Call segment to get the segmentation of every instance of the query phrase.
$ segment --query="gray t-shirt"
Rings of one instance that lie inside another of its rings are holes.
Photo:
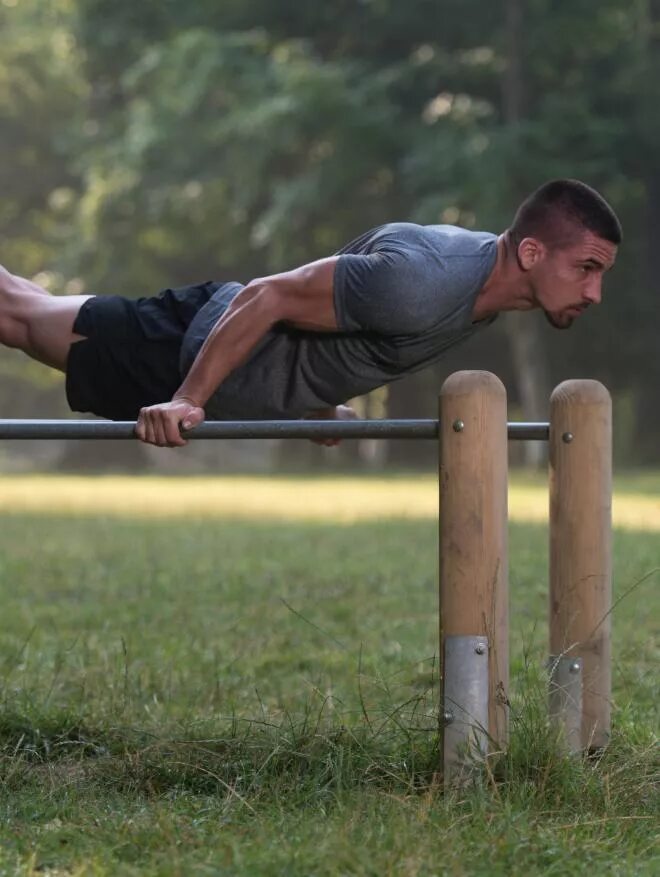
[[[334,302],[339,331],[328,333],[301,331],[278,323],[258,344],[247,361],[226,378],[205,405],[208,419],[297,419],[317,409],[334,406],[425,367],[437,360],[444,350],[460,342],[494,319],[472,323],[471,316],[477,295],[496,263],[497,236],[450,226],[422,226],[409,223],[390,223],[369,231],[340,250],[334,278]],[[239,282],[222,284],[191,322],[183,340],[180,363],[182,375],[186,374],[207,335],[241,288]]]

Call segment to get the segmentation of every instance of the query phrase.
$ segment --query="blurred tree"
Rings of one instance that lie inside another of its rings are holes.
[[[657,76],[645,75],[645,88],[640,82],[640,18],[643,22],[647,2],[633,4],[632,10],[617,0],[521,4],[515,0],[504,0],[499,6],[500,20],[490,36],[484,35],[483,50],[476,55],[489,64],[494,79],[503,83],[500,100],[489,89],[468,95],[473,104],[480,99],[490,107],[464,126],[463,148],[450,151],[431,144],[429,153],[419,152],[414,170],[428,195],[417,215],[429,220],[440,211],[446,211],[450,180],[459,180],[452,212],[460,221],[471,222],[494,229],[505,227],[522,195],[548,179],[560,176],[578,177],[599,188],[621,213],[627,233],[620,264],[605,285],[607,307],[560,336],[544,325],[535,326],[527,314],[501,320],[498,329],[508,325],[507,338],[516,367],[513,403],[534,396],[539,402],[527,402],[528,415],[536,416],[545,392],[539,389],[546,381],[534,371],[545,372],[543,347],[548,348],[551,383],[580,374],[602,379],[618,392],[636,385],[638,398],[642,398],[641,383],[657,389],[658,379],[639,357],[656,360],[644,319],[655,306],[652,283],[640,277],[639,264],[647,234],[640,220],[648,178],[639,180],[640,142],[653,142],[653,137],[639,138],[640,118],[656,119],[652,99],[640,102],[639,95],[652,90],[657,105]],[[447,95],[439,105],[434,127],[452,131],[452,117],[465,111],[466,96]],[[657,148],[649,157],[648,167],[659,168]]]
[[[505,328],[515,366],[518,393],[524,419],[530,421],[546,421],[550,388],[545,341],[540,325],[541,315],[513,312],[505,316]],[[525,27],[523,0],[505,0],[504,6],[506,59],[502,79],[502,116],[504,124],[510,128],[515,138],[527,114],[525,87],[526,73],[523,58],[523,47]],[[539,467],[546,459],[545,446],[537,442],[525,442],[523,446],[523,459],[528,465]],[[521,187],[515,192],[518,181],[512,178],[510,185],[512,195],[520,203],[529,193]]]
[[[86,90],[80,72],[77,53],[69,28],[73,5],[67,0],[58,0],[45,6],[34,0],[24,0],[20,4],[0,5],[0,31],[4,34],[0,46],[0,145],[3,151],[0,166],[0,227],[2,231],[3,260],[16,271],[33,274],[47,267],[70,229],[70,211],[79,183],[71,167],[72,136],[81,120],[80,106]]]
[[[245,279],[329,253],[366,228],[391,219],[456,223],[503,231],[521,197],[549,177],[575,175],[600,188],[623,214],[627,242],[608,290],[608,307],[562,337],[528,319],[503,321],[479,339],[488,360],[501,367],[503,354],[511,358],[512,405],[523,404],[529,416],[541,416],[546,367],[553,382],[575,373],[607,380],[617,393],[632,395],[640,412],[657,391],[653,249],[658,221],[658,0],[537,0],[523,5],[519,0],[408,0],[339,0],[329,7],[284,0],[199,0],[191,5],[168,0],[60,0],[45,7],[25,0],[15,7],[0,6],[0,26],[12,29],[0,56],[0,133],[13,159],[0,168],[7,197],[0,207],[7,261],[29,274],[52,262],[64,276],[84,277],[87,289],[145,295],[165,285],[223,276]],[[412,415],[435,409],[429,376],[421,375],[391,388],[391,411]],[[470,366],[475,356],[468,346],[465,356],[456,366]]]
[[[0,259],[10,270],[29,276],[40,274],[42,281],[61,291],[61,278],[45,272],[55,264],[73,229],[73,210],[81,184],[72,168],[71,155],[76,129],[82,122],[81,106],[86,90],[70,28],[74,5],[68,0],[56,0],[46,5],[33,0],[0,4],[0,189],[0,239],[2,243]],[[37,406],[49,405],[53,412],[64,411],[61,393],[62,376],[35,364],[17,352],[0,349],[0,409],[12,416],[26,416]]]
[[[390,0],[357,3],[341,0],[330,8],[264,0],[186,5],[148,0],[135,9],[127,0],[80,0],[80,33],[84,41],[99,135],[86,153],[87,190],[80,207],[89,236],[81,238],[84,273],[98,282],[108,273],[123,291],[228,271],[244,279],[329,253],[369,226],[391,219],[457,223],[503,230],[522,196],[550,177],[577,175],[603,190],[617,206],[640,197],[644,183],[624,175],[621,158],[630,147],[629,132],[638,107],[638,80],[625,73],[640,47],[640,19],[651,0],[639,0],[633,18],[620,0],[503,2],[414,0],[403,6]],[[509,347],[516,377],[511,396],[531,419],[545,416],[549,368],[544,350],[551,338],[551,377],[558,381],[565,369],[579,369],[623,388],[634,378],[637,352],[626,362],[610,349],[621,328],[633,330],[638,315],[620,300],[613,312],[561,338],[526,315],[505,319],[484,345]],[[426,377],[417,376],[391,388],[391,411],[412,414],[433,409]],[[648,281],[637,283],[634,296],[641,309],[649,299]],[[631,259],[615,281],[617,291],[630,283]],[[626,218],[634,238],[640,225],[633,210]],[[648,340],[640,338],[633,347],[648,354]]]
[[[641,220],[643,245],[640,285],[648,294],[643,299],[643,310],[637,322],[645,341],[640,345],[643,351],[639,364],[639,389],[636,408],[635,431],[639,438],[637,444],[642,461],[660,462],[660,449],[658,439],[660,434],[660,357],[657,353],[657,338],[660,325],[660,304],[658,297],[657,243],[660,238],[660,53],[660,0],[638,0],[636,5],[639,37],[638,63],[635,72],[637,100],[635,104],[635,124],[632,129],[633,139],[631,145],[632,165],[630,172],[639,175],[643,197]]]

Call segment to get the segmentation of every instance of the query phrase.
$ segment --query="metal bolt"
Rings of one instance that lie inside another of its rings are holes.
[[[476,645],[475,650],[476,654],[481,655],[483,655],[486,651],[486,646],[482,643],[480,643]]]
[[[580,671],[580,663],[577,661],[571,663],[569,667],[569,671],[572,673],[576,673]]]
[[[453,430],[456,432],[462,432],[464,429],[465,424],[462,420],[458,419],[453,422]]]
[[[443,720],[445,725],[449,725],[454,721],[454,717],[453,713],[449,710],[445,709],[443,713]]]
[[[572,442],[574,437],[572,433],[570,432],[564,432],[562,436],[562,440],[566,443],[570,443]]]

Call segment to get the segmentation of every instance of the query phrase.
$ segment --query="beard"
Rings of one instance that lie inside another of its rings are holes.
[[[553,328],[560,330],[565,330],[570,328],[574,321],[574,317],[556,315],[544,309],[543,312],[546,319]]]

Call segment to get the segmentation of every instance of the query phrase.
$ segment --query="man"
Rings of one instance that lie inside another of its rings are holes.
[[[613,266],[623,232],[615,213],[596,191],[575,180],[556,180],[545,184],[522,203],[510,228],[500,236],[453,227],[391,223],[369,231],[329,258],[249,283],[207,283],[136,300],[113,296],[52,296],[36,284],[5,272],[0,275],[0,342],[66,373],[67,398],[72,409],[120,420],[137,419],[136,435],[145,442],[170,447],[187,443],[180,433],[201,423],[206,416],[212,419],[255,419],[345,416],[345,401],[432,364],[446,350],[492,322],[500,311],[542,309],[552,326],[564,330],[591,305],[600,303],[603,274]]]

